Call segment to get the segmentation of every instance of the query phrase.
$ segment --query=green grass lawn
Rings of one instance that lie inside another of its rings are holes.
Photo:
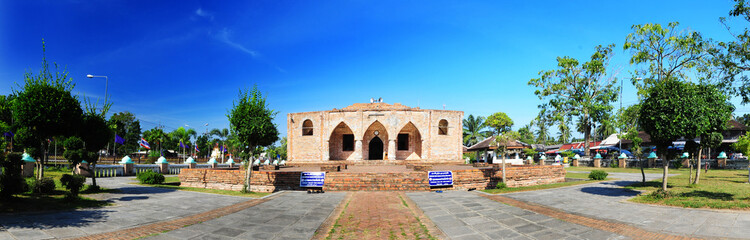
[[[750,184],[747,184],[748,178],[748,170],[709,170],[708,173],[702,172],[699,185],[692,185],[688,184],[688,170],[682,168],[679,170],[670,169],[669,174],[676,173],[681,175],[668,177],[668,189],[672,196],[664,198],[657,198],[647,194],[661,188],[662,183],[661,179],[650,181],[645,184],[636,184],[627,188],[638,190],[644,190],[648,192],[629,200],[633,202],[656,204],[673,206],[695,208],[739,209],[744,210],[750,210]]]
[[[588,180],[588,173],[574,173],[566,172],[565,178],[582,179],[587,179],[582,181],[576,181],[557,183],[548,184],[532,186],[518,187],[510,187],[502,189],[493,189],[481,190],[487,193],[495,194],[516,192],[529,191],[556,188],[584,184],[598,182],[600,181]],[[614,179],[608,178],[603,181],[612,180]],[[586,171],[584,170],[574,170],[577,171]]]
[[[18,194],[14,195],[15,198],[9,201],[0,202],[0,212],[5,213],[28,212],[51,211],[73,209],[81,208],[100,207],[110,205],[105,201],[101,201],[85,197],[86,194],[95,194],[88,189],[88,185],[85,185],[80,194],[80,199],[72,201],[65,199],[65,195],[68,191],[64,188],[59,180],[63,174],[70,174],[70,171],[63,169],[59,170],[45,171],[45,177],[52,178],[55,182],[56,187],[52,193],[47,195],[35,194],[30,190],[22,194]],[[35,178],[26,178],[25,179],[30,188]],[[116,190],[102,188],[98,193],[107,192],[115,192]]]
[[[633,173],[641,173],[641,172],[640,168],[605,168],[583,167],[572,167],[572,166],[565,169],[568,171],[584,171],[589,172],[593,170],[602,170],[609,173],[612,172]],[[644,168],[644,172],[647,173],[661,173],[663,172],[662,168]],[[672,170],[674,169],[670,169],[670,173]]]
[[[243,193],[238,191],[224,190],[209,189],[179,186],[179,182],[180,182],[178,177],[165,177],[165,181],[164,184],[151,185],[147,184],[140,184],[138,185],[146,186],[164,188],[169,189],[189,191],[208,193],[226,195],[235,196],[239,196],[257,198],[265,196],[271,193],[258,193],[260,192]]]

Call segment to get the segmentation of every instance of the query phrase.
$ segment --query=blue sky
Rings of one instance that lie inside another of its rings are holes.
[[[267,96],[270,107],[278,111],[276,122],[282,135],[286,135],[286,113],[326,110],[381,97],[387,102],[433,109],[461,110],[468,114],[486,116],[499,111],[506,112],[519,128],[535,117],[540,102],[527,82],[542,70],[554,69],[556,56],[571,56],[585,61],[593,52],[596,45],[617,44],[611,68],[621,78],[630,78],[629,53],[622,51],[622,45],[633,24],[680,22],[682,27],[701,32],[707,37],[725,41],[731,36],[717,19],[726,15],[733,5],[731,1],[414,1],[55,1],[0,1],[0,94],[8,94],[26,71],[38,71],[41,60],[41,39],[45,38],[48,59],[66,66],[76,84],[75,93],[93,97],[103,97],[105,89],[104,79],[87,79],[86,74],[109,76],[108,92],[114,102],[112,112],[131,111],[140,119],[144,131],[160,123],[169,131],[186,124],[202,133],[206,122],[210,128],[229,126],[226,114],[240,89],[251,88],[255,83]],[[633,87],[625,83],[623,102],[628,105],[637,101]],[[750,107],[737,105],[738,114],[750,112]]]

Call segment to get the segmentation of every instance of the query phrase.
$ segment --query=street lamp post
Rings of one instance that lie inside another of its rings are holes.
[[[98,76],[89,74],[88,73],[87,78],[105,78],[105,104],[107,100],[108,82],[108,77],[106,76]]]

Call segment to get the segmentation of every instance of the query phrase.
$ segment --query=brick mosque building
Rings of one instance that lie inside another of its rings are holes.
[[[287,157],[290,162],[324,163],[333,160],[346,160],[355,162],[378,161],[398,163],[404,160],[412,160],[424,162],[462,162],[462,127],[463,111],[431,110],[405,106],[398,103],[390,104],[371,100],[371,103],[356,103],[345,108],[324,111],[293,113],[287,114]]]

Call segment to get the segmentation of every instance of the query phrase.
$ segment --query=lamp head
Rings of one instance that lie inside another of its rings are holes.
[[[87,78],[93,78],[94,76],[90,74],[86,75]]]

